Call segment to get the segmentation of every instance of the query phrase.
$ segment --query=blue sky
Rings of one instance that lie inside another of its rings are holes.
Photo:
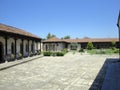
[[[60,38],[65,36],[70,34],[71,38],[82,38],[84,37],[99,38],[118,37],[118,29],[116,25],[118,16],[118,14],[120,7],[120,0],[0,0],[1,5],[0,6],[0,23],[1,23],[13,26],[25,30],[43,38],[45,38],[48,33],[54,34],[58,37]]]

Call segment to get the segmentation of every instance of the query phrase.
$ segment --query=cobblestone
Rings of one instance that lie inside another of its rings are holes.
[[[29,62],[20,64],[13,67],[8,68],[0,71],[0,90],[88,90],[91,86],[99,71],[104,63],[105,59],[109,57],[119,57],[116,55],[86,55],[82,55],[78,53],[72,54],[73,53],[69,53],[63,57],[48,57],[36,58],[36,59]],[[4,64],[0,64],[0,67],[4,66],[2,65]]]

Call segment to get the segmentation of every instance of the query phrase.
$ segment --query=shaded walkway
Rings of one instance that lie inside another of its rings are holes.
[[[106,75],[104,80],[103,85],[101,90],[120,90],[120,62],[114,61],[112,63],[108,65],[108,67]]]
[[[118,85],[120,82],[120,62],[116,62],[119,60],[116,58],[107,58],[99,72],[91,86],[89,90],[120,90],[120,86]]]

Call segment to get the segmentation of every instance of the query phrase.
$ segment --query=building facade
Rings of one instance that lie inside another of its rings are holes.
[[[20,29],[10,26],[2,24],[0,24],[0,63],[7,61],[9,61],[17,59],[24,57],[32,56],[33,55],[37,54],[37,52],[41,50],[41,38],[38,37],[30,33]]]
[[[61,51],[65,48],[67,48],[66,42],[59,39],[59,38],[54,37],[52,38],[51,38],[42,42],[43,44],[43,51],[56,51],[54,52],[58,51]]]
[[[96,39],[94,38],[95,39],[91,38],[75,39],[61,39],[54,37],[52,38],[51,38],[47,40],[43,41],[43,51],[61,51],[65,49],[70,50],[80,50],[81,48],[86,49],[87,47],[88,42],[92,42],[94,47],[97,49],[104,48],[108,48],[112,47],[112,42],[116,42],[116,46],[115,47],[117,48],[119,44],[119,40],[116,38],[97,38]]]

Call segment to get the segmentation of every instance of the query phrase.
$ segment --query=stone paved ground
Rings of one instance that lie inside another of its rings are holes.
[[[0,90],[88,90],[91,86],[98,73],[104,62],[108,57],[117,57],[117,55],[82,55],[78,53],[72,54],[74,53],[70,53],[62,57],[45,57],[39,58],[29,62],[25,63],[0,71]]]

